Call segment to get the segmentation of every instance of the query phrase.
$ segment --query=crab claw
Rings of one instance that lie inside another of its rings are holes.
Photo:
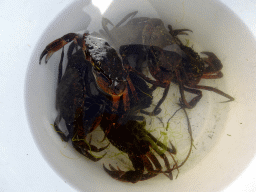
[[[120,168],[116,169],[110,164],[109,165],[109,166],[111,170],[107,169],[103,163],[103,167],[104,169],[111,177],[120,181],[136,183],[136,182],[140,181],[143,174],[143,170],[129,171],[126,172],[119,169]]]
[[[221,62],[214,53],[210,52],[200,52],[203,54],[207,55],[208,57],[204,60],[209,66],[205,68],[205,71],[204,72],[206,75],[216,73],[215,78],[221,78],[223,75],[220,70],[221,70],[223,66]]]
[[[62,37],[58,39],[57,39],[48,45],[46,47],[43,51],[40,56],[39,63],[40,65],[41,63],[42,58],[46,55],[45,62],[46,63],[47,63],[51,56],[57,51],[63,47],[63,46],[77,38],[78,38],[78,35],[74,33],[69,33],[67,34]]]

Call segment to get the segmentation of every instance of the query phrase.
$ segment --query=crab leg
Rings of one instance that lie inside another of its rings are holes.
[[[191,89],[184,87],[184,83],[183,85],[180,75],[180,74],[177,70],[176,74],[179,88],[181,96],[180,100],[183,106],[186,106],[186,108],[192,109],[201,98],[202,96],[202,94],[200,90]],[[198,95],[189,102],[188,103],[185,97],[184,90],[189,91],[187,92],[193,93]]]
[[[188,29],[181,29],[173,30],[171,25],[168,25],[169,32],[175,39],[177,44],[182,45],[182,43],[177,36],[180,35],[187,35],[189,34],[184,31],[194,32],[192,30]]]
[[[104,170],[113,178],[118,180],[126,182],[130,182],[135,183],[141,180],[141,176],[143,175],[144,170],[144,166],[142,158],[139,156],[128,154],[130,160],[131,160],[133,165],[135,169],[135,171],[128,171],[126,172],[119,169],[118,170],[114,168],[110,163],[109,166],[111,170],[107,169],[103,163],[103,166]]]
[[[96,162],[102,159],[106,154],[106,153],[104,154],[100,157],[96,157],[92,155],[89,151],[85,150],[79,145],[73,144],[73,147],[81,154],[85,156],[91,160],[95,162]],[[105,148],[101,148],[103,151],[106,147]]]
[[[176,154],[176,152],[177,152],[175,147],[173,146],[171,142],[170,143],[172,147],[172,149],[171,149],[165,145],[160,141],[155,138],[152,134],[148,132],[147,134],[156,144],[157,145],[166,151],[170,152],[168,153]]]
[[[109,38],[110,36],[110,38],[114,43],[115,41],[115,39],[111,34],[107,26],[109,24],[116,28],[117,28],[127,20],[130,18],[134,17],[138,12],[139,11],[134,11],[134,12],[127,14],[115,27],[114,25],[110,20],[104,17],[102,19],[102,29],[103,27],[104,31],[101,30],[100,32],[101,34],[106,36],[106,33]]]
[[[172,172],[173,169],[170,168],[170,164],[168,159],[164,153],[157,148],[157,146],[153,145],[152,146],[152,147],[159,156],[164,160],[167,171],[162,172],[161,169],[159,169],[158,173],[167,173],[170,175],[166,175],[168,178],[172,180],[173,179]],[[172,146],[173,150],[172,150],[165,145],[159,141],[152,135],[149,133],[147,134],[156,144],[157,145],[163,149],[165,150],[163,151],[168,151],[168,152],[171,156],[174,162],[175,162],[175,166],[177,166],[177,163],[173,156],[173,154],[176,154],[176,150],[174,146],[173,146],[171,142],[170,143]],[[159,168],[158,161],[158,160],[151,157],[151,161],[154,162],[154,165]]]
[[[62,67],[64,55],[64,47],[62,48],[61,59],[59,64],[58,73],[58,85],[61,81],[62,73]]]
[[[67,142],[69,139],[69,133],[67,137],[63,132],[62,132],[58,126],[59,123],[61,119],[61,117],[62,116],[58,115],[55,120],[54,125],[55,130],[59,135],[63,141]]]
[[[181,102],[186,108],[191,109],[195,107],[198,102],[199,102],[202,97],[202,92],[199,90],[189,88],[185,87],[182,83],[179,83],[179,87],[181,96]],[[184,91],[191,92],[189,93],[197,94],[197,96],[196,96],[189,102],[188,103],[185,97],[184,92]]]
[[[114,42],[115,41],[115,37],[114,39],[113,37],[110,33],[109,29],[108,29],[107,25],[110,24],[113,26],[115,25],[108,19],[104,17],[102,19],[102,26],[104,30],[105,31],[101,30],[100,33],[103,35],[108,36],[111,40],[112,41]]]
[[[152,161],[156,168],[156,172],[158,172],[162,170],[162,167],[155,155],[151,152],[149,151],[147,154],[147,155],[151,161]]]
[[[106,149],[110,144],[107,144],[106,146],[99,148],[98,148],[93,145],[91,145],[91,139],[88,144],[83,141],[77,141],[73,141],[73,145],[80,146],[78,147],[82,150],[87,151],[97,152],[100,152]],[[77,143],[79,142],[79,145]]]
[[[192,30],[188,29],[179,29],[173,30],[171,25],[168,25],[169,32],[172,36],[183,35],[187,35],[189,34],[183,31],[185,31],[194,32]]]
[[[88,158],[93,161],[98,161],[103,158],[106,154],[106,153],[104,154],[100,157],[93,156],[90,152],[100,152],[106,149],[110,144],[110,143],[105,146],[101,148],[98,148],[93,145],[91,145],[91,139],[90,137],[89,143],[85,142],[85,136],[83,137],[84,139],[80,139],[78,135],[76,135],[77,139],[77,141],[76,141],[73,136],[72,143],[73,147],[80,153]]]
[[[158,175],[158,174],[154,169],[151,162],[150,162],[149,158],[145,155],[141,158],[143,158],[145,168],[148,170],[148,173],[142,175],[141,179],[140,179],[141,181],[149,179]]]
[[[218,79],[223,77],[223,73],[220,71],[218,72],[215,73],[217,74],[211,74],[214,73],[214,72],[206,74],[205,74],[200,78],[209,79]]]
[[[189,151],[186,157],[181,164],[174,168],[177,169],[184,165],[185,163],[188,159],[192,151],[193,141],[192,131],[191,126],[188,115],[185,109],[186,108],[182,108],[186,116],[187,121],[188,125],[188,132],[190,136],[190,146]]]
[[[114,27],[118,27],[122,24],[127,20],[130,18],[133,18],[138,12],[139,11],[135,11],[133,12],[128,14]]]
[[[170,84],[168,84],[164,91],[162,98],[160,99],[152,112],[149,112],[142,110],[141,109],[142,113],[146,114],[150,116],[154,116],[159,114],[161,111],[160,107],[161,105],[165,100],[168,94],[170,86]]]
[[[227,94],[223,92],[218,89],[212,87],[199,85],[192,86],[194,87],[194,88],[206,90],[214,92],[225,97],[229,99],[228,101],[223,101],[226,102],[234,101],[234,98]]]
[[[190,109],[196,106],[196,105],[200,100],[202,97],[202,92],[199,90],[196,89],[201,89],[211,91],[223,96],[229,99],[230,100],[224,102],[227,102],[234,101],[234,98],[227,94],[223,92],[218,89],[212,87],[200,85],[194,85],[190,88],[183,86],[183,85],[180,81],[179,85],[181,97],[181,103],[183,103],[183,105]],[[191,92],[189,93],[197,94],[197,96],[195,97],[188,103],[185,98],[184,91]]]

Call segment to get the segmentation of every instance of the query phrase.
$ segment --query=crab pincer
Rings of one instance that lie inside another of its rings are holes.
[[[69,33],[65,35],[60,38],[53,41],[53,42],[46,46],[46,47],[43,51],[40,56],[39,63],[40,65],[41,63],[42,58],[46,55],[45,59],[45,63],[47,63],[50,58],[55,52],[59,50],[67,44],[72,41],[76,39],[77,37],[78,39],[78,34],[74,33]]]

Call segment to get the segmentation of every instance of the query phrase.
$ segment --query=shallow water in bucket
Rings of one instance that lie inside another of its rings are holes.
[[[83,30],[96,31],[101,27],[101,19],[99,10],[98,10],[84,0],[84,3],[75,3],[68,7],[66,11],[53,21],[38,44],[31,60],[27,75],[26,96],[28,114],[31,122],[31,126],[34,137],[43,155],[54,169],[68,182],[76,188],[80,190],[87,190],[83,187],[88,183],[102,183],[97,190],[102,190],[101,186],[117,185],[111,189],[118,190],[120,186],[124,190],[146,190],[153,191],[162,187],[168,191],[166,187],[176,189],[182,188],[184,192],[188,186],[180,186],[187,173],[194,174],[193,169],[195,166],[202,165],[201,161],[213,151],[224,136],[228,138],[233,134],[225,132],[225,128],[229,122],[229,117],[232,110],[233,103],[219,103],[227,99],[209,91],[203,91],[203,97],[194,109],[187,110],[192,129],[194,144],[191,155],[186,163],[181,167],[179,176],[176,180],[170,181],[162,175],[150,180],[133,185],[117,182],[108,176],[104,171],[102,167],[102,162],[106,161],[108,162],[113,160],[113,156],[109,152],[104,159],[96,164],[88,160],[81,155],[74,151],[70,144],[61,141],[51,125],[54,121],[57,114],[55,108],[55,94],[59,60],[60,58],[60,51],[52,56],[47,65],[38,65],[38,59],[41,52],[48,43],[61,36],[69,32],[79,31]],[[220,4],[211,2],[185,2],[175,1],[171,4],[142,1],[133,1],[129,2],[121,1],[114,1],[103,15],[115,24],[119,22],[125,15],[135,10],[139,11],[137,17],[142,17],[161,18],[166,24],[171,24],[174,29],[187,28],[194,32],[182,38],[189,40],[189,45],[199,52],[204,51],[210,51],[216,54],[223,64],[223,71],[224,77],[217,80],[202,80],[199,84],[215,87],[232,96],[237,100],[237,92],[234,88],[234,71],[239,71],[239,67],[230,63],[235,63],[239,64],[241,60],[236,60],[234,56],[236,52],[234,47],[239,47],[235,41],[230,41],[230,36],[233,25],[242,25],[237,21],[230,24],[229,19],[237,19]],[[163,131],[167,133],[168,137],[177,148],[178,153],[177,158],[180,162],[185,157],[189,147],[189,136],[187,130],[188,129],[186,119],[184,112],[180,111],[171,119],[167,132],[166,131],[167,122],[174,112],[179,108],[178,104],[180,95],[177,85],[172,84],[167,99],[161,107],[162,111],[158,118],[155,117],[147,118],[147,129],[151,130],[158,136]],[[157,88],[155,101],[160,100],[157,97],[161,96],[162,88]],[[211,191],[210,183],[201,188]],[[88,190],[96,190],[95,186],[91,185]],[[77,23],[71,22],[75,15],[77,19]],[[122,159],[126,158],[119,157],[118,163],[122,163]],[[241,55],[246,52],[240,49]],[[233,35],[239,36],[240,31]],[[61,25],[66,27],[60,29]],[[191,94],[186,97],[191,98]],[[66,21],[62,20],[64,16]]]

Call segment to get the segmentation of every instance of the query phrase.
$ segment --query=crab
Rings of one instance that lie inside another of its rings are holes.
[[[101,122],[101,126],[104,131],[108,130],[107,136],[108,140],[117,148],[121,151],[127,153],[130,160],[135,170],[123,171],[119,169],[120,168],[116,169],[109,163],[110,170],[103,165],[105,171],[113,178],[121,181],[128,182],[136,183],[136,182],[152,178],[162,172],[162,167],[158,160],[151,150],[155,152],[164,160],[166,169],[167,169],[166,174],[167,172],[170,178],[172,174],[173,167],[170,167],[170,163],[165,154],[166,150],[170,155],[176,154],[175,148],[169,148],[159,141],[145,129],[146,121],[141,122],[134,120],[129,120],[123,124],[119,124],[115,122],[120,118],[118,116],[109,114],[104,114],[103,118]],[[146,174],[144,169],[148,169]]]
[[[137,100],[137,96],[133,85],[129,77],[129,73],[125,70],[123,66],[122,61],[115,49],[110,46],[104,39],[93,36],[87,33],[85,33],[82,35],[74,33],[69,33],[47,45],[40,56],[39,65],[46,54],[45,61],[46,64],[50,58],[54,53],[62,48],[70,42],[74,42],[75,45],[81,47],[83,54],[84,59],[87,61],[85,65],[89,68],[91,68],[91,72],[95,79],[97,85],[97,89],[99,90],[113,101],[113,111],[116,111],[119,105],[119,102],[122,98],[125,110],[129,109],[129,103],[130,98],[128,98],[128,87],[132,90],[133,94],[135,100]]]
[[[181,162],[177,163],[175,156],[177,152],[175,148],[169,140],[170,147],[167,146],[167,144],[163,144],[160,140],[156,139],[146,128],[146,123],[145,119],[139,117],[132,108],[130,113],[128,113],[124,116],[120,116],[117,114],[111,114],[105,111],[100,125],[106,136],[112,145],[113,145],[118,149],[123,152],[125,152],[132,163],[134,170],[130,170],[126,171],[122,170],[117,166],[117,169],[109,163],[109,169],[103,164],[104,170],[113,178],[120,181],[134,183],[152,178],[159,174],[163,174],[172,180],[173,178],[173,171],[177,170],[179,174],[179,168],[183,166],[187,161],[192,151],[193,141],[192,132],[190,122],[186,111],[184,107],[182,107],[175,112],[175,113],[181,109],[183,109],[185,113],[186,118],[188,125],[188,131],[190,138],[190,147],[188,151],[187,155]],[[159,160],[158,156],[164,162],[164,166],[162,166]],[[172,159],[172,163],[171,164],[168,158],[169,155]],[[178,173],[176,177],[177,179]]]
[[[71,138],[73,147],[80,153],[93,161],[97,161],[101,159],[105,154],[99,158],[91,155],[90,151],[96,152],[100,152],[106,149],[108,145],[102,148],[98,148],[90,143],[81,142],[81,134],[84,136],[83,139],[96,128],[99,124],[102,117],[102,113],[104,110],[105,102],[96,95],[100,94],[97,92],[92,92],[92,88],[90,86],[94,86],[94,79],[90,71],[90,66],[88,61],[84,59],[82,49],[78,50],[75,54],[71,55],[76,44],[71,44],[68,51],[68,64],[65,71],[64,75],[62,77],[62,64],[63,60],[64,52],[62,51],[61,61],[59,65],[59,69],[58,82],[56,93],[56,109],[58,114],[54,122],[54,127],[56,131],[62,139],[63,141],[68,142]],[[62,119],[64,120],[68,132],[67,136],[59,127],[59,124]],[[97,96],[97,101],[98,105],[91,105],[94,101],[92,96]],[[79,136],[76,132],[80,132]]]
[[[188,35],[188,32],[193,32],[188,29],[181,29],[173,30],[171,25],[168,25],[168,30],[164,25],[162,20],[155,18],[142,17],[132,18],[139,12],[135,11],[127,15],[115,26],[110,20],[103,18],[102,23],[104,31],[102,29],[99,35],[103,36],[116,47],[120,47],[119,52],[122,56],[127,69],[134,72],[145,80],[153,85],[152,90],[157,87],[161,87],[165,89],[162,97],[152,112],[148,112],[148,115],[155,115],[161,105],[167,96],[171,82],[178,84],[181,96],[181,103],[187,108],[191,108],[195,107],[202,97],[201,89],[212,91],[229,99],[228,101],[232,101],[235,99],[227,94],[213,87],[198,85],[202,78],[209,79],[215,79],[220,78],[224,75],[221,73],[222,63],[213,52],[201,52],[207,56],[207,58],[203,59],[193,49],[182,44],[177,35]],[[145,60],[151,74],[155,79],[155,80],[148,78],[142,71],[142,64]],[[197,95],[191,101],[187,102],[184,93],[186,91]],[[136,60],[136,67],[131,67],[128,60],[131,55]],[[110,24],[114,26],[110,31],[106,24]],[[124,25],[122,24],[129,19],[131,19]]]

